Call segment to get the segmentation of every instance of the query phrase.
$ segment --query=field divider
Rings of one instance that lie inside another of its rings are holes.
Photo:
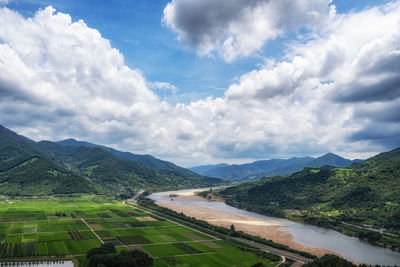
[[[202,253],[199,253],[187,254],[173,255],[173,257],[185,257],[197,255],[209,255],[218,254],[218,252],[206,252]],[[155,258],[163,258],[167,256],[160,256],[158,257],[152,257]]]
[[[181,243],[195,243],[208,242],[217,241],[215,240],[211,240],[207,239],[205,240],[198,240],[180,241],[163,242],[151,243],[140,243],[136,244],[126,245],[124,246],[144,246],[161,245]]]
[[[100,237],[93,229],[82,217],[81,219],[88,227],[92,232],[98,239],[103,245],[104,243],[104,242]]]

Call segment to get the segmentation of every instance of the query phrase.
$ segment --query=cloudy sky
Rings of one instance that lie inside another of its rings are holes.
[[[157,1],[141,0],[86,1],[67,0],[0,0],[0,123],[34,140],[60,140],[72,137],[140,154],[150,154],[183,166],[191,166],[209,163],[240,163],[254,160],[308,155],[316,156],[331,152],[350,158],[363,158],[400,146],[400,1],[342,0],[164,0]]]

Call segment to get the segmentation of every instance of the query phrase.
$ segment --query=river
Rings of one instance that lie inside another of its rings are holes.
[[[375,246],[362,241],[357,238],[344,235],[336,231],[309,225],[298,223],[284,219],[266,216],[240,209],[230,206],[222,202],[218,202],[183,200],[177,200],[171,201],[165,197],[173,193],[178,195],[196,190],[194,189],[183,190],[162,192],[151,194],[149,198],[159,202],[164,202],[170,205],[180,204],[211,208],[220,211],[228,212],[228,213],[256,218],[263,221],[275,223],[281,225],[281,230],[287,231],[293,236],[294,242],[308,247],[325,249],[336,252],[349,260],[356,262],[369,264],[373,265],[377,264],[384,265],[400,265],[400,253],[395,252],[390,249]]]

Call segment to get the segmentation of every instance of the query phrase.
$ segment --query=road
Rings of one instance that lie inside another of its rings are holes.
[[[136,200],[137,199],[144,193],[143,189],[141,192],[140,190],[137,194],[136,192],[136,195],[131,198],[127,200],[127,202],[132,203],[134,203]]]
[[[299,262],[303,264],[312,261],[312,260],[303,256],[301,256],[297,254],[282,250],[265,245],[249,240],[241,238],[236,238],[230,237],[230,238],[252,246],[273,254],[284,257],[291,260]]]
[[[377,229],[369,227],[364,227],[348,223],[344,222],[341,222],[342,224],[354,227],[361,229],[367,230],[370,231],[377,232],[381,234],[390,235],[388,236],[398,237],[396,238],[400,237],[399,235],[394,234],[390,233]]]

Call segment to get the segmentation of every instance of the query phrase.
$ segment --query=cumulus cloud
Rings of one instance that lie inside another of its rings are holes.
[[[268,40],[272,40],[288,31],[297,30],[303,27],[312,28],[319,27],[327,21],[335,12],[334,8],[329,7],[330,0],[232,0],[228,1],[220,0],[205,0],[201,1],[191,0],[174,0],[165,6],[163,22],[178,34],[178,40],[187,46],[196,48],[200,55],[210,55],[215,51],[227,61],[230,62],[241,56],[248,56],[259,50]]]
[[[208,162],[229,161],[239,158],[244,159],[314,155],[331,151],[359,157],[398,145],[400,128],[398,113],[400,103],[396,77],[400,76],[398,61],[400,17],[400,1],[354,13],[333,16],[325,27],[316,29],[314,37],[306,41],[292,43],[283,61],[274,62],[243,75],[227,89],[224,96],[219,98],[210,97],[187,104],[171,105],[159,99],[152,89],[174,90],[174,86],[168,83],[147,82],[140,71],[126,67],[123,56],[95,29],[89,27],[82,21],[72,21],[68,14],[58,13],[51,7],[38,11],[34,17],[26,18],[6,8],[0,9],[0,30],[0,115],[2,123],[34,139],[58,139],[73,137],[104,144],[113,145],[117,148],[134,152],[151,154],[186,165]],[[246,10],[255,9],[265,1],[251,1]],[[173,1],[168,6],[181,5],[182,1]],[[200,8],[203,1],[196,1]],[[231,1],[237,4],[242,1]]]
[[[125,121],[129,118],[132,127],[161,108],[157,96],[148,89],[145,81],[140,72],[129,68],[124,63],[123,57],[117,50],[112,48],[109,41],[102,38],[98,31],[90,28],[82,21],[73,22],[68,14],[56,13],[52,6],[40,11],[32,18],[26,19],[15,12],[5,8],[0,9],[0,24],[7,26],[0,29],[0,92],[2,96],[0,101],[3,109],[10,110],[21,108],[20,112],[25,112],[28,121],[33,125],[45,117],[50,122],[54,121],[61,124],[65,123],[66,128],[72,122],[83,130],[98,132],[107,127],[110,121]],[[70,118],[59,122],[58,117]]]
[[[148,84],[149,88],[157,90],[168,90],[170,91],[175,95],[178,89],[177,87],[172,84],[171,84],[167,82],[149,82]]]
[[[379,144],[379,138],[372,138],[376,131],[384,131],[388,129],[387,135],[394,137],[384,142],[387,148],[398,145],[395,128],[400,129],[400,124],[386,124],[376,128],[369,126],[370,121],[389,120],[396,120],[396,116],[390,115],[390,111],[398,110],[400,93],[400,70],[399,66],[400,38],[400,2],[396,1],[383,6],[371,8],[360,12],[341,15],[336,15],[329,25],[322,30],[318,32],[318,37],[304,43],[294,43],[290,48],[285,60],[248,73],[240,77],[239,81],[229,87],[225,94],[226,99],[238,101],[260,101],[267,103],[279,97],[285,96],[293,101],[299,101],[306,105],[315,101],[315,94],[324,94],[313,111],[317,114],[326,114],[328,109],[333,115],[319,121],[318,127],[322,126],[324,120],[328,121],[335,117],[340,117],[346,122],[343,110],[347,110],[351,122],[353,129],[349,134],[352,141],[369,141]],[[341,126],[351,129],[346,125],[338,125],[337,132]],[[369,135],[360,133],[369,131]],[[309,97],[308,92],[313,92]]]

